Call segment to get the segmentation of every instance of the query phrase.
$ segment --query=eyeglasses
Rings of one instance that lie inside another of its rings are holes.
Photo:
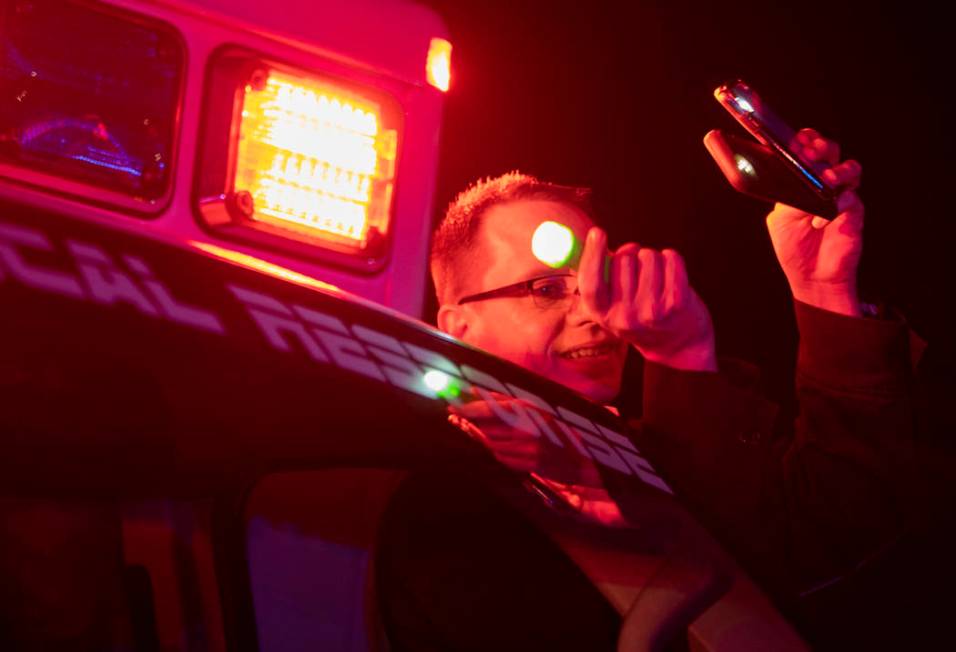
[[[545,309],[554,308],[566,304],[575,294],[579,294],[575,276],[568,274],[561,274],[534,278],[487,291],[464,297],[458,301],[458,305],[476,301],[502,297],[522,297],[530,295],[535,305],[540,308]]]

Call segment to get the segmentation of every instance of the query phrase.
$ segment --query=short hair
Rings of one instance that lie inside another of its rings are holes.
[[[439,304],[453,303],[463,290],[473,252],[484,216],[494,206],[521,200],[547,200],[563,203],[578,208],[593,218],[593,211],[590,199],[591,191],[587,188],[560,185],[542,181],[533,176],[513,171],[499,176],[480,179],[461,192],[450,204],[433,234],[430,257],[430,267]]]

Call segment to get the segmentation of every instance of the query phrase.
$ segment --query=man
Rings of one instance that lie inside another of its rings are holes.
[[[909,367],[905,327],[899,322],[864,319],[855,280],[862,247],[863,206],[856,194],[862,168],[854,161],[840,162],[838,146],[807,129],[796,137],[802,155],[821,166],[825,180],[842,190],[839,215],[832,223],[780,204],[766,218],[771,239],[793,295],[801,340],[798,364],[799,418],[790,431],[778,432],[775,406],[718,374],[713,327],[706,307],[690,285],[682,258],[672,250],[656,251],[630,242],[609,253],[605,232],[595,225],[583,191],[544,183],[517,173],[477,183],[455,199],[433,240],[432,270],[439,301],[438,326],[447,333],[558,382],[595,401],[608,404],[619,394],[626,351],[633,346],[645,359],[644,411],[638,441],[686,502],[718,534],[736,556],[783,603],[811,604],[814,598],[871,563],[904,532],[907,523],[905,479],[910,476],[910,415],[906,389]],[[442,636],[443,620],[460,617],[445,610],[433,584],[407,581],[399,610],[386,605],[385,619],[403,648],[455,646]],[[537,227],[546,220],[569,226],[584,247],[579,259],[555,270],[534,256],[530,242]],[[614,616],[598,605],[575,626],[574,609],[539,623],[524,621],[540,635],[553,627],[559,631],[549,650],[587,639],[587,630],[614,626]],[[434,556],[469,539],[469,535],[444,535],[452,526],[433,515],[428,520],[407,526],[386,518],[386,534],[396,533],[408,546],[430,545]],[[482,584],[479,572],[428,559],[408,576],[429,575],[430,563],[444,579],[474,572],[474,584]],[[520,469],[520,454],[504,443],[496,455]],[[386,558],[378,578],[387,591],[392,568]],[[613,646],[613,638],[591,639],[587,649]],[[482,638],[468,649],[504,645],[494,638]],[[422,618],[437,632],[422,640]],[[489,589],[486,601],[511,601]],[[530,442],[523,453],[534,458],[536,443]],[[468,609],[482,609],[477,599]]]

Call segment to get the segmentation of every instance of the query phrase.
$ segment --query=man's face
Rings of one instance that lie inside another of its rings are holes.
[[[571,388],[593,400],[607,402],[619,393],[627,345],[596,323],[585,311],[579,295],[575,295],[566,306],[540,309],[530,297],[500,297],[467,303],[457,308],[467,327],[458,337],[469,343]],[[467,283],[467,294],[478,293],[549,274],[577,273],[575,269],[564,267],[555,270],[533,256],[531,242],[534,231],[542,222],[551,220],[569,227],[582,244],[593,222],[583,211],[571,205],[548,200],[522,200],[494,206],[484,216],[472,267],[476,272]]]

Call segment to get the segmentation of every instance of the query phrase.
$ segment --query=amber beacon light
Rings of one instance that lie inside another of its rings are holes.
[[[429,83],[443,92],[449,90],[451,77],[451,60],[452,44],[447,40],[440,38],[431,38],[426,65],[426,76]]]

